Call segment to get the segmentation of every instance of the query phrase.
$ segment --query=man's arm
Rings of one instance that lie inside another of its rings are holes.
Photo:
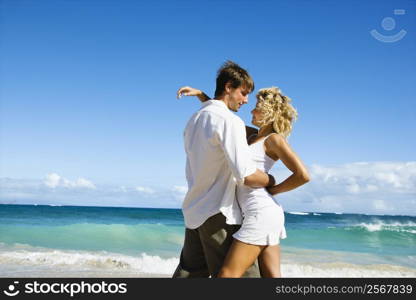
[[[252,155],[246,140],[246,134],[244,122],[238,118],[229,117],[223,120],[222,126],[217,127],[217,132],[220,143],[222,147],[229,166],[235,178],[240,182],[250,187],[256,188],[273,186],[275,183],[273,176],[267,174],[257,169],[255,164],[252,159]]]
[[[187,86],[184,87],[181,87],[177,92],[177,98],[179,99],[183,96],[196,96],[202,102],[204,102],[212,99],[200,90]]]
[[[245,126],[246,130],[246,136],[248,143],[250,140],[250,138],[258,134],[258,129],[248,126]]]
[[[248,176],[244,177],[244,184],[248,186],[253,188],[266,187],[270,187],[275,185],[275,180],[273,176],[265,173],[257,169],[254,173]],[[202,102],[208,101],[212,99],[200,90],[187,86],[180,88],[177,92],[177,97],[178,99],[184,96],[196,96]],[[258,133],[257,129],[252,127],[246,126],[246,139],[253,135]]]

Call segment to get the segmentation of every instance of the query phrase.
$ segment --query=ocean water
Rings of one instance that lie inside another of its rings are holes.
[[[20,205],[0,205],[0,277],[148,277],[170,277],[177,265],[184,236],[184,226],[182,214],[179,209],[123,208],[103,207],[51,206]],[[282,251],[282,275],[286,277],[416,277],[416,217],[406,216],[378,216],[351,214],[285,212],[285,223],[288,237],[281,241]]]

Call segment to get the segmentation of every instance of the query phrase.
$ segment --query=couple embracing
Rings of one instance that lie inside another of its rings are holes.
[[[178,96],[197,96],[202,103],[202,107],[189,119],[184,132],[184,144],[187,157],[186,166],[186,174],[188,189],[182,207],[185,223],[185,238],[178,266],[172,277],[177,278],[209,277],[280,277],[280,251],[279,242],[286,237],[283,208],[271,197],[294,189],[309,181],[309,175],[304,165],[288,144],[286,140],[292,129],[292,125],[298,114],[291,104],[291,99],[283,95],[277,87],[261,89],[256,95],[257,103],[252,112],[252,124],[260,129],[246,127],[241,119],[235,114],[243,104],[248,103],[248,96],[254,89],[254,83],[248,72],[235,63],[228,61],[217,72],[215,98],[211,99],[202,91],[189,87],[179,89]],[[275,162],[280,159],[293,174],[277,185],[274,177],[268,173]]]

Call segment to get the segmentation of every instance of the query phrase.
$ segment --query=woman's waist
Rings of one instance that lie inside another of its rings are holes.
[[[242,189],[238,188],[237,194],[237,198],[240,205],[243,208],[241,209],[249,207],[254,209],[258,208],[262,208],[268,206],[273,206],[278,205],[273,198],[264,188],[254,189]]]
[[[243,217],[246,217],[250,215],[258,216],[262,216],[272,214],[272,215],[277,214],[283,214],[283,208],[280,206],[281,205],[273,200],[267,199],[262,199],[259,201],[251,201],[250,199],[247,201],[243,201],[243,203],[240,202],[240,205]]]
[[[252,188],[245,185],[238,185],[237,190],[237,194],[242,196],[243,197],[247,198],[256,197],[265,197],[272,198],[272,197],[267,191],[265,188]]]

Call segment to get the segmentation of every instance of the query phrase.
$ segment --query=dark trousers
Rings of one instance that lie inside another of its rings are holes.
[[[232,235],[240,228],[240,225],[230,225],[226,224],[225,216],[219,213],[207,219],[199,228],[191,229],[186,228],[184,244],[181,252],[180,261],[173,275],[173,278],[181,278],[216,277],[222,266],[228,251],[233,241]],[[256,261],[245,273],[243,277],[259,278],[260,274],[257,259]]]

